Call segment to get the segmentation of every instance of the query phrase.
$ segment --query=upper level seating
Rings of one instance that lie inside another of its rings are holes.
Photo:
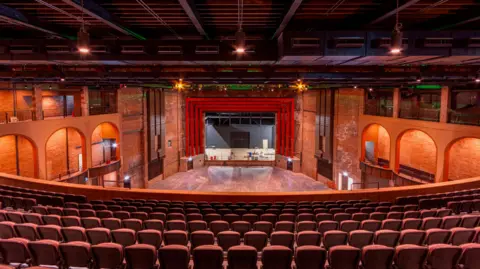
[[[440,269],[439,257],[446,258],[454,266],[471,262],[470,257],[480,249],[480,222],[478,190],[470,190],[456,195],[442,194],[419,198],[419,204],[408,204],[398,199],[396,205],[389,202],[373,202],[366,200],[280,202],[246,203],[156,200],[117,198],[108,201],[98,200],[87,201],[84,196],[71,196],[55,193],[34,193],[30,190],[0,185],[1,200],[4,209],[0,211],[0,251],[5,263],[23,262],[29,265],[79,266],[86,264],[104,268],[115,268],[122,264],[124,256],[128,268],[153,268],[158,263],[165,268],[174,264],[175,268],[182,268],[192,262],[196,268],[216,268],[222,264],[235,268],[236,263],[247,263],[249,259],[237,259],[252,252],[252,266],[257,264],[257,252],[262,253],[260,262],[264,268],[290,268],[292,262],[299,268],[308,268],[311,263],[321,266],[327,264],[332,268],[356,268],[360,263],[365,268],[378,268],[378,260],[389,266],[393,264],[399,268],[417,268],[414,263]],[[426,200],[450,199],[448,197],[460,197],[436,207],[430,206],[426,209],[422,209]],[[30,250],[24,252],[24,257],[12,259],[12,249],[17,251],[22,248]],[[51,260],[45,260],[40,257],[52,250]],[[452,204],[458,200],[464,200],[452,210]],[[13,198],[23,198],[23,202],[14,202]],[[105,261],[105,256],[112,256],[117,258]],[[414,264],[404,263],[404,256]],[[83,253],[77,257],[71,253]],[[149,258],[138,259],[137,255]],[[138,263],[148,263],[144,267]],[[58,206],[61,199],[63,206]]]

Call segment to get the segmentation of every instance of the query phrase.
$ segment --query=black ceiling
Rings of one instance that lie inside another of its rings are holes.
[[[0,35],[1,39],[20,38],[24,39],[59,37],[74,38],[81,24],[83,18],[93,39],[208,39],[219,40],[232,38],[238,26],[238,0],[83,0],[83,10],[81,0],[3,0],[0,6]],[[243,28],[249,39],[272,39],[284,30],[293,31],[345,30],[392,30],[395,23],[396,0],[292,0],[287,1],[275,0],[243,0]],[[399,18],[406,31],[417,30],[471,30],[480,29],[480,0],[399,0]]]

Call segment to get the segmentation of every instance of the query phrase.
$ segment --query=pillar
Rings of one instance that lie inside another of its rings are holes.
[[[33,121],[34,120],[43,120],[43,116],[42,97],[42,90],[38,85],[34,85],[33,88],[32,102],[32,106],[34,113]]]
[[[82,116],[89,116],[89,93],[88,86],[84,86],[82,87],[81,96],[81,110]]]
[[[441,88],[441,97],[440,116],[440,122],[443,123],[447,123],[448,121],[448,112],[450,100],[450,92],[449,87],[446,86]]]
[[[400,89],[398,88],[394,88],[393,99],[393,118],[399,118],[400,108]]]

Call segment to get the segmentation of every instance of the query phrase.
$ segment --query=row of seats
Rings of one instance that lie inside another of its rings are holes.
[[[362,229],[358,229],[347,231],[337,230],[333,227],[321,231],[307,230],[296,233],[280,229],[274,231],[268,230],[269,226],[261,227],[253,231],[247,229],[229,230],[228,226],[208,229],[200,223],[193,223],[189,234],[186,230],[176,229],[165,231],[152,227],[137,230],[129,228],[116,227],[112,229],[101,227],[90,228],[86,229],[78,226],[64,227],[53,225],[38,225],[30,223],[16,224],[12,222],[0,222],[0,237],[4,239],[16,237],[21,237],[32,241],[42,239],[48,239],[58,241],[88,241],[95,244],[114,241],[128,247],[137,242],[151,244],[159,248],[163,240],[166,245],[175,244],[186,245],[191,244],[193,248],[202,244],[214,244],[215,240],[226,250],[233,245],[239,245],[242,240],[245,244],[255,246],[259,251],[265,247],[269,241],[271,245],[282,245],[292,248],[296,245],[318,245],[323,244],[328,250],[331,246],[348,244],[361,248],[366,245],[375,244],[394,246],[398,244],[406,244],[427,245],[439,243],[446,243],[457,245],[479,241],[480,227],[473,228],[455,227],[448,229],[433,228],[426,230],[408,229],[400,231],[385,229],[373,231]]]
[[[432,205],[435,202],[440,202],[438,199],[442,200],[442,204],[443,203],[450,201],[468,200],[480,198],[478,195],[480,194],[480,188],[476,189],[469,189],[465,190],[448,192],[432,194],[419,195],[399,197],[395,198],[395,204],[399,205],[416,204],[420,204],[420,201],[425,200],[421,203],[428,207],[429,205],[428,200],[433,200]],[[453,197],[453,199],[449,199]]]
[[[150,213],[137,211],[135,212],[102,210],[65,208],[52,207],[34,206],[32,211],[38,214],[43,215],[73,216],[82,217],[116,218],[123,219],[134,218],[142,220],[153,219],[159,219],[164,221],[169,220],[184,220],[188,221],[195,220],[204,220],[208,222],[216,220],[224,220],[230,223],[241,220],[247,221],[252,223],[260,220],[274,223],[278,221],[290,221],[294,222],[309,221],[334,220],[340,222],[344,220],[355,220],[360,221],[370,219],[378,220],[393,219],[421,218],[434,217],[442,217],[450,215],[452,211],[448,209],[429,210],[385,213],[380,212],[366,213],[356,213],[352,214],[348,213],[319,213],[315,214],[309,213],[302,213],[298,214],[284,213],[279,215],[268,213],[259,215],[247,213],[242,215],[234,214],[227,214],[223,215],[216,213],[212,213],[204,215],[197,213],[190,213],[186,214],[180,213],[174,213],[152,212]],[[10,211],[0,211],[0,219],[5,215],[12,214]]]
[[[462,268],[478,268],[477,258],[480,253],[480,244],[466,244],[459,246],[436,244],[427,247],[412,245],[402,245],[395,248],[378,245],[365,246],[362,250],[351,246],[334,246],[329,251],[317,246],[305,246],[299,247],[293,251],[289,248],[282,246],[270,246],[263,249],[261,255],[261,261],[259,265],[257,250],[249,245],[233,246],[228,249],[226,261],[223,250],[218,246],[212,245],[203,245],[195,248],[192,252],[192,261],[189,249],[185,246],[177,245],[172,245],[157,249],[151,245],[137,244],[125,247],[115,243],[103,243],[96,245],[91,245],[85,242],[78,242],[60,243],[49,240],[29,241],[22,238],[0,239],[0,250],[5,264],[17,263],[32,265],[58,266],[60,268],[80,267],[93,268],[119,268],[144,269],[162,268],[189,269],[192,264],[194,269],[256,269],[260,267],[264,269],[289,269],[293,268],[302,269],[320,268],[341,269],[356,269],[360,266],[364,269],[389,269],[393,267],[400,269],[417,269],[426,267],[431,269]]]

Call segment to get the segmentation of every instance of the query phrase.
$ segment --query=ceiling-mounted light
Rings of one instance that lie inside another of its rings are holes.
[[[369,88],[369,91],[372,92],[373,90],[373,88]]]
[[[418,83],[422,82],[422,80],[421,76],[417,76],[416,81]]]
[[[403,44],[402,45],[403,39],[403,34],[401,30],[403,24],[399,23],[398,16],[399,16],[398,11],[399,1],[397,0],[397,8],[396,19],[396,23],[392,32],[391,39],[390,49],[390,53],[395,54],[400,54],[402,50]]]
[[[353,88],[356,89],[357,89],[357,85],[354,85]]]
[[[246,52],[245,41],[246,38],[245,34],[242,29],[239,29],[235,34],[235,52],[238,54],[242,54]]]
[[[475,78],[474,80],[476,83],[480,83],[480,74],[478,74]]]
[[[89,35],[85,27],[84,19],[83,17],[84,11],[83,0],[81,1],[82,13],[82,24],[80,29],[78,33],[77,34],[77,48],[80,54],[86,54],[90,53],[90,49],[89,44],[90,46],[89,39]]]
[[[49,87],[50,91],[52,88],[52,86],[50,84]]]
[[[65,80],[64,76],[63,78],[62,76],[60,79],[61,82],[64,82]]]

